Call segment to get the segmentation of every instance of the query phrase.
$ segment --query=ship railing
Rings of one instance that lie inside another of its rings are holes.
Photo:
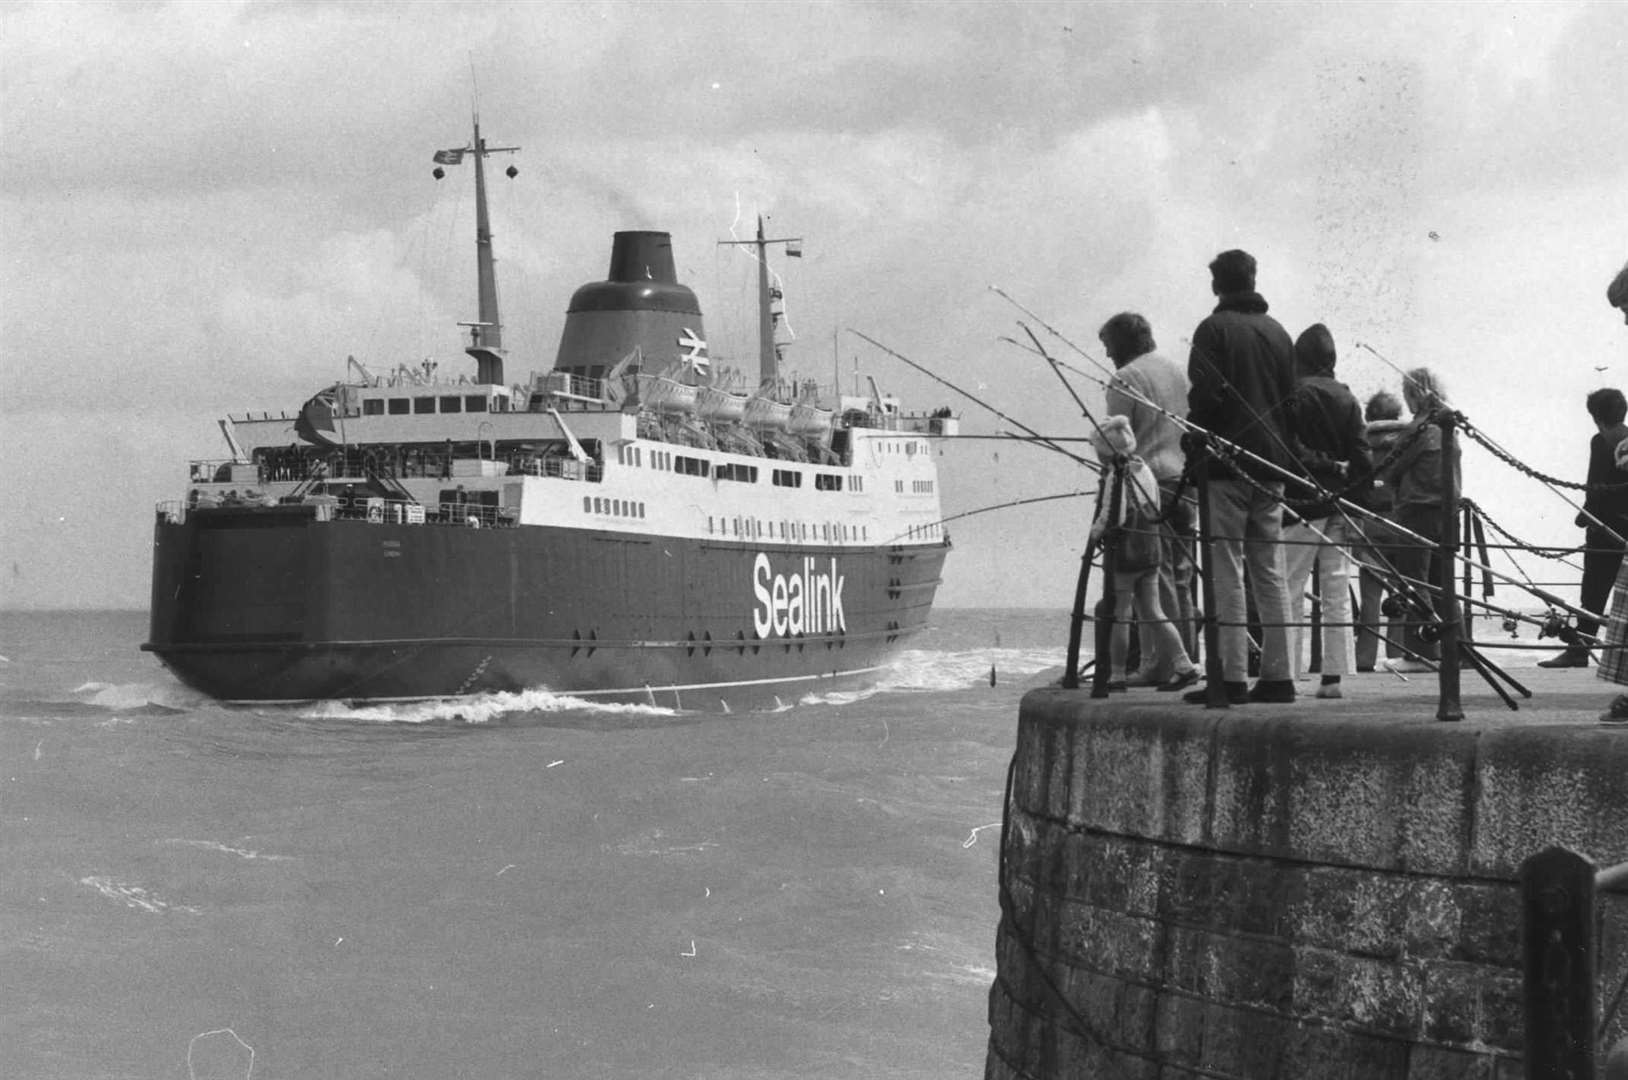
[[[596,461],[580,462],[575,459],[551,456],[546,457],[522,456],[509,458],[509,476],[518,475],[601,482],[604,468]]]
[[[189,461],[189,478],[191,483],[242,483],[251,482],[257,479],[259,471],[255,464],[231,459],[197,459]]]
[[[166,524],[178,525],[185,523],[187,512],[187,504],[180,500],[161,500],[156,505],[156,516]]]

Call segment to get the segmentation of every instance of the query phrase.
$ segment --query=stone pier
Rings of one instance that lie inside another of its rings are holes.
[[[986,1080],[1053,1078],[1119,1080],[1517,1080],[1522,1074],[1523,1011],[1518,868],[1527,855],[1563,844],[1604,866],[1628,861],[1628,730],[1595,721],[1617,689],[1586,672],[1519,670],[1535,697],[1511,712],[1471,672],[1464,673],[1464,722],[1437,722],[1434,681],[1370,675],[1346,679],[1346,699],[1302,702],[1208,710],[1147,689],[1093,701],[1087,691],[1035,690],[1023,699],[1005,823],[997,977],[991,990]],[[1628,975],[1628,894],[1600,896],[1598,993],[1602,1010]],[[1628,1037],[1627,1001],[1608,1024],[1603,1047]]]

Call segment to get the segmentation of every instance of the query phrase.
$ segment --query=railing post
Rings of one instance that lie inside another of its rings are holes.
[[[1589,859],[1560,847],[1550,847],[1527,858],[1520,867],[1525,1038],[1525,1080],[1595,1080],[1595,1068],[1595,866]]]
[[[1437,719],[1441,721],[1459,721],[1464,718],[1460,687],[1460,644],[1461,638],[1460,611],[1456,589],[1455,561],[1459,534],[1459,496],[1457,474],[1456,414],[1446,410],[1437,420],[1441,430],[1442,519],[1439,535],[1439,571],[1436,582],[1439,588],[1435,606],[1440,631],[1439,644],[1439,694]]]
[[[1079,685],[1079,660],[1085,617],[1085,603],[1092,560],[1098,545],[1095,540],[1088,538],[1082,557],[1071,614],[1069,638],[1061,687],[1065,689],[1077,689]],[[1099,485],[1096,503],[1090,520],[1094,521],[1101,508],[1106,489]],[[1101,664],[1100,658],[1095,662]]]
[[[1109,509],[1101,541],[1103,572],[1101,596],[1097,604],[1094,631],[1094,663],[1091,698],[1104,698],[1109,695],[1108,684],[1115,674],[1112,670],[1111,641],[1114,624],[1116,599],[1114,577],[1122,535],[1119,522],[1122,507],[1126,460],[1123,455],[1115,454],[1109,474]]]
[[[1206,708],[1229,708],[1230,704],[1227,697],[1219,638],[1219,626],[1213,578],[1212,525],[1207,468],[1201,465],[1195,470],[1199,528],[1194,553],[1196,565],[1202,559],[1200,572],[1206,680]]]

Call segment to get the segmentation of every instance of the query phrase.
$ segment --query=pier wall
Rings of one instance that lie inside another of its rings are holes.
[[[1628,860],[1628,733],[1587,722],[1536,723],[1510,712],[1486,722],[1436,723],[1428,706],[1321,709],[1285,705],[1212,710],[1135,695],[1094,702],[1083,691],[1031,691],[1022,702],[1005,826],[996,979],[991,989],[986,1080],[1037,1078],[1304,1080],[1513,1080],[1520,1076],[1523,1018],[1518,867],[1527,855],[1559,843],[1606,864]],[[1603,1003],[1628,974],[1628,895],[1601,895],[1599,992]],[[1619,1011],[1605,1045],[1628,1035]]]

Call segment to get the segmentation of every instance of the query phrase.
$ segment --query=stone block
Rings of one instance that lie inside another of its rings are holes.
[[[1092,717],[1081,723],[1076,735],[1068,819],[1073,827],[1181,843],[1200,842],[1206,822],[1211,732],[1216,721],[1190,711],[1172,713],[1153,709],[1139,709]]]
[[[1057,954],[1068,962],[1125,978],[1138,978],[1155,969],[1155,951],[1162,937],[1162,925],[1155,920],[1078,903],[1064,901],[1057,915]]]
[[[1475,740],[1468,733],[1400,724],[1348,723],[1309,725],[1294,717],[1238,716],[1225,719],[1216,730],[1214,808],[1209,839],[1216,847],[1245,854],[1263,854],[1309,862],[1417,872],[1457,873],[1466,865]]]
[[[1495,728],[1482,733],[1479,750],[1471,870],[1485,876],[1516,878],[1522,860],[1547,847],[1561,845],[1606,865],[1628,857],[1628,740],[1619,732],[1596,725]]]
[[[1423,971],[1418,965],[1344,954],[1310,947],[1297,947],[1292,1008],[1296,1016],[1345,1029],[1401,1038],[1416,1038],[1420,1032],[1422,1003],[1425,995]]]
[[[1497,1080],[1498,1064],[1496,1056],[1488,1052],[1459,1050],[1423,1045],[1413,1046],[1407,1061],[1406,1080]]]

